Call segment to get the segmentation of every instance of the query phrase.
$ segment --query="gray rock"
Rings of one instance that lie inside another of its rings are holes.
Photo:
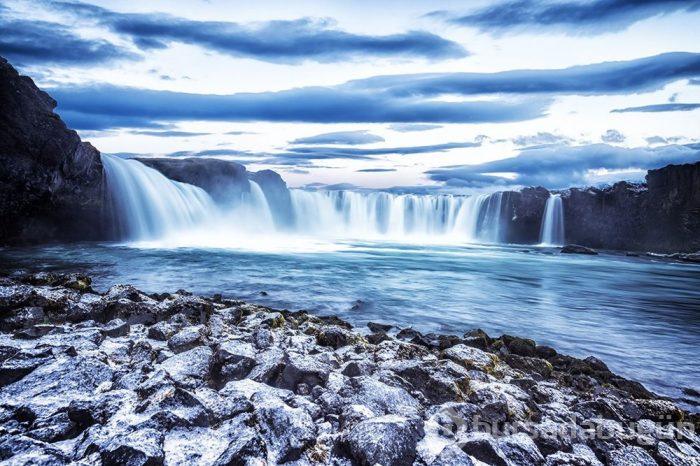
[[[164,433],[153,429],[141,429],[123,436],[115,437],[101,453],[101,457],[103,466],[161,466],[164,462],[164,454],[163,449]]]
[[[470,456],[463,452],[458,446],[453,444],[445,447],[436,458],[433,462],[430,463],[430,466],[473,466],[474,464]]]
[[[488,353],[479,349],[462,344],[458,344],[445,350],[441,353],[441,357],[449,359],[463,366],[468,369],[475,369],[487,372],[492,372],[495,368],[498,362],[498,357],[492,353]]]
[[[149,327],[147,332],[148,338],[161,341],[167,341],[171,337],[177,333],[177,327],[166,321],[161,321]]]
[[[175,354],[187,351],[199,346],[205,345],[207,342],[205,333],[205,327],[200,325],[201,326],[193,326],[184,328],[172,336],[168,341],[168,346]]]
[[[586,247],[581,245],[573,244],[569,244],[561,248],[560,252],[567,254],[576,254],[595,255],[599,253],[591,248]]]
[[[366,420],[356,425],[349,433],[346,440],[352,458],[360,464],[369,465],[381,464],[385,466],[398,466],[411,465],[416,455],[416,446],[418,442],[424,435],[423,424],[420,419],[411,419],[394,415],[387,415]]]
[[[211,363],[211,375],[217,386],[222,387],[228,382],[234,380],[239,380],[247,376],[256,364],[256,353],[252,344],[237,340],[230,340],[220,344],[214,354]]]
[[[311,417],[304,409],[290,407],[278,398],[267,393],[255,393],[251,400],[255,408],[255,413],[261,433],[265,439],[268,449],[268,461],[272,463],[282,463],[299,459],[303,451],[314,443],[316,436],[316,426]]]
[[[106,324],[101,330],[102,334],[107,337],[115,337],[128,336],[130,329],[130,325],[124,321],[120,319],[115,319]]]
[[[541,464],[544,462],[544,458],[534,442],[529,436],[523,433],[511,435],[498,439],[498,446],[505,456],[511,466],[528,466]]]
[[[490,465],[499,466],[509,466],[507,458],[499,447],[497,442],[490,434],[477,432],[472,432],[464,436],[459,437],[458,442],[460,447],[464,452],[478,460]]]
[[[204,385],[209,376],[210,363],[213,353],[209,347],[202,346],[174,355],[163,362],[161,366],[175,382],[179,383],[185,386],[195,387]]]
[[[633,446],[629,446],[616,450],[610,451],[606,453],[607,464],[610,466],[657,466],[657,463],[646,451],[639,447]]]

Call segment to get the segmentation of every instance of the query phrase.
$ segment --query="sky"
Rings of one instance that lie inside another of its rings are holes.
[[[540,185],[552,189],[609,183],[622,179],[640,182],[648,169],[700,159],[700,0],[584,0],[571,2],[532,0],[480,1],[361,0],[239,1],[200,0],[96,1],[0,0],[0,54],[55,98],[62,118],[102,152],[132,157],[211,157],[238,161],[252,171],[274,169],[293,187],[325,185],[415,191],[476,192]]]

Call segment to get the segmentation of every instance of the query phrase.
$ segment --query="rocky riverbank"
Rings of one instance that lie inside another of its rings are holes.
[[[0,458],[1,464],[210,465],[268,464],[497,465],[691,465],[700,463],[700,439],[695,433],[700,419],[634,382],[612,374],[601,360],[571,358],[530,340],[505,335],[495,339],[476,329],[461,336],[432,335],[375,324],[360,332],[341,319],[271,309],[232,300],[194,296],[184,291],[149,296],[128,285],[115,285],[104,294],[94,293],[88,276],[41,274],[0,279]]]

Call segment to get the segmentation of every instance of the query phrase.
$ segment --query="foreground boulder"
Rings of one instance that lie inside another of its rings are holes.
[[[279,464],[310,465],[523,465],[691,465],[700,463],[700,439],[695,432],[699,417],[613,373],[597,358],[576,359],[511,334],[493,338],[479,330],[468,331],[463,337],[424,335],[414,329],[397,332],[403,339],[393,338],[380,328],[383,338],[374,343],[337,318],[274,310],[241,302],[193,296],[183,291],[150,297],[130,286],[115,286],[102,295],[76,283],[75,277],[31,275],[0,280],[0,428],[0,461],[4,464],[200,465]],[[38,308],[47,324],[25,319],[27,307]]]

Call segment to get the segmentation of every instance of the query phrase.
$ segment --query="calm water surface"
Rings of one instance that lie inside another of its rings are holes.
[[[492,335],[507,333],[528,337],[574,356],[594,355],[605,361],[614,371],[641,382],[658,393],[679,398],[683,387],[700,389],[700,266],[607,254],[596,256],[558,255],[547,249],[498,246],[412,246],[382,243],[344,243],[340,249],[317,252],[271,253],[238,250],[133,248],[121,245],[95,244],[0,250],[0,272],[48,270],[83,271],[93,275],[95,289],[104,290],[114,283],[131,283],[147,292],[173,291],[182,287],[198,294],[218,293],[277,308],[304,309],[318,313],[339,315],[358,326],[372,320],[429,331],[460,334],[478,326]]]

